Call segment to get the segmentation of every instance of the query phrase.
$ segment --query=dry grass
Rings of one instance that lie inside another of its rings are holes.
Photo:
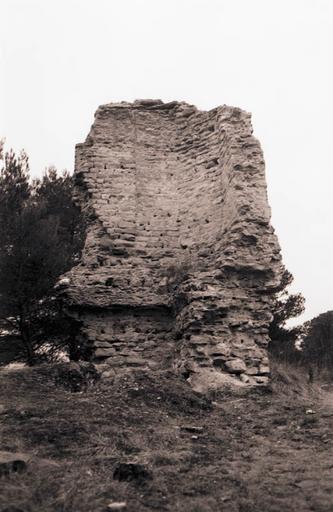
[[[271,363],[271,387],[274,393],[287,397],[296,397],[299,399],[308,400],[310,399],[317,400],[321,398],[323,380],[317,376],[317,378],[310,382],[309,373],[303,366],[299,366],[286,363],[281,363],[273,361]]]
[[[1,449],[26,451],[33,457],[25,473],[1,479],[0,512],[10,506],[26,512],[104,512],[110,501],[127,501],[127,511],[220,512],[277,512],[281,510],[327,512],[332,509],[331,490],[331,474],[332,464],[328,446],[332,436],[332,413],[321,406],[315,389],[308,390],[306,380],[280,368],[273,381],[272,389],[263,388],[254,390],[220,392],[209,398],[198,395],[171,373],[138,373],[119,379],[113,384],[101,382],[83,393],[71,393],[56,386],[56,367],[43,366],[0,375],[1,433]],[[120,482],[113,479],[113,472],[118,462],[136,462],[144,465],[153,475],[153,480],[145,482]],[[180,427],[190,425],[204,429],[196,435]],[[314,410],[316,414],[305,414],[308,409]]]

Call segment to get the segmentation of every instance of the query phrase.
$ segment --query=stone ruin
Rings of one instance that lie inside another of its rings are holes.
[[[76,182],[76,200],[89,218],[85,244],[80,263],[66,274],[62,294],[68,316],[78,319],[77,343],[85,346],[93,361],[107,365],[116,373],[135,368],[173,368],[198,387],[220,386],[225,382],[259,384],[266,383],[269,372],[267,353],[268,334],[274,293],[280,283],[282,271],[279,243],[270,224],[270,211],[267,200],[263,154],[259,142],[253,137],[250,115],[238,108],[223,106],[205,112],[183,102],[164,103],[159,100],[138,100],[133,103],[111,103],[98,108],[93,126],[85,142],[76,146],[75,178]]]

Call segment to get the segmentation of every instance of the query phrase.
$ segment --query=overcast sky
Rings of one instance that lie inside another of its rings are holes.
[[[59,169],[73,170],[75,144],[85,139],[98,105],[114,101],[142,98],[160,98],[165,101],[184,100],[206,110],[225,103],[252,112],[255,135],[260,139],[265,155],[269,197],[273,215],[272,220],[280,240],[285,264],[294,276],[293,291],[301,291],[307,299],[306,320],[333,307],[333,210],[332,145],[333,125],[332,34],[333,0],[0,0],[0,138],[5,135],[8,145],[17,150],[25,148],[30,157],[32,175],[41,175],[45,166],[54,165]]]

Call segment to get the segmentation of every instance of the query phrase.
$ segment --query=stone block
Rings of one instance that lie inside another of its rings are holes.
[[[236,358],[238,359],[235,359],[229,360],[225,362],[225,366],[226,370],[230,373],[239,374],[243,373],[247,371],[246,365],[242,359]]]
[[[106,358],[111,356],[116,353],[114,348],[97,348],[95,352],[95,357],[98,358]]]
[[[268,375],[270,373],[270,369],[268,365],[260,365],[259,368],[258,374],[261,375]]]

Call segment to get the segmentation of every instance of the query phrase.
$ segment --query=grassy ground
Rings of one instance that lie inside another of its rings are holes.
[[[219,511],[234,512],[331,511],[333,507],[332,489],[333,485],[332,431],[333,411],[329,400],[309,391],[304,380],[286,371],[273,380],[273,391],[266,388],[232,391],[228,390],[205,397],[196,394],[183,382],[170,373],[138,373],[120,379],[112,384],[102,381],[83,393],[71,393],[56,386],[53,367],[42,366],[38,368],[0,373],[1,450],[22,451],[33,456],[26,472],[3,477],[0,481],[0,511],[45,512],[104,512],[111,501],[127,501],[126,511],[214,512]],[[113,479],[114,470],[119,462],[131,462],[143,464],[153,476],[151,480],[120,482]]]

